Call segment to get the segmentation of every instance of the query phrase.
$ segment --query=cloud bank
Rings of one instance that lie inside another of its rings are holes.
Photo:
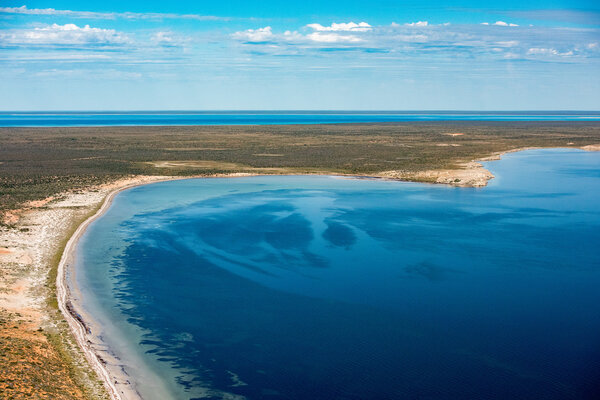
[[[207,15],[193,14],[161,13],[148,13],[126,12],[100,12],[88,11],[58,10],[53,8],[37,9],[28,9],[25,5],[20,7],[0,7],[0,13],[9,14],[35,15],[46,16],[65,16],[74,18],[97,19],[117,19],[119,18],[126,19],[185,19],[203,21],[226,21],[232,18]]]
[[[295,31],[276,32],[270,26],[233,33],[230,37],[256,49],[258,47],[263,54],[299,54],[323,50],[330,52],[334,50],[376,52],[405,57],[421,57],[435,54],[436,57],[483,57],[494,60],[512,60],[571,61],[600,57],[598,46],[599,30],[591,29],[570,29],[542,27],[520,27],[516,24],[503,21],[491,23],[463,25],[439,24],[430,24],[427,20],[407,23],[394,23],[384,26],[373,26],[365,22],[354,22],[336,23],[326,26],[316,23],[311,23]]]
[[[256,29],[247,29],[246,31],[236,32],[232,34],[232,38],[250,43],[262,43],[270,41],[276,37],[273,34],[270,25],[265,27]]]
[[[316,31],[342,31],[367,32],[373,29],[368,23],[364,22],[356,23],[350,22],[348,23],[333,23],[329,26],[323,26],[317,23],[309,24],[306,26]]]
[[[0,44],[9,45],[122,45],[130,42],[130,37],[113,29],[94,28],[87,25],[80,27],[74,24],[53,24],[45,26],[28,29],[22,29],[0,32]]]

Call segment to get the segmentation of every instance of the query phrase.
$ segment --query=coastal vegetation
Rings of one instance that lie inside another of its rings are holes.
[[[18,208],[27,202],[44,199],[67,190],[80,189],[132,175],[206,176],[218,174],[243,173],[261,174],[320,173],[375,175],[385,171],[397,171],[393,176],[404,179],[428,181],[427,175],[415,175],[424,171],[444,169],[459,169],[466,162],[513,149],[527,147],[578,147],[600,142],[600,122],[479,122],[439,122],[417,123],[237,126],[102,127],[36,128],[0,128],[0,213]]]

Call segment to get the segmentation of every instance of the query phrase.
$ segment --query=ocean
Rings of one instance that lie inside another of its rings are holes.
[[[600,387],[600,153],[569,149],[544,149],[506,154],[501,160],[483,163],[496,177],[484,188],[457,188],[440,185],[322,176],[275,176],[178,180],[136,187],[119,193],[107,213],[90,225],[78,245],[71,283],[80,295],[76,303],[101,326],[99,334],[145,399],[518,399],[593,399]]]
[[[426,111],[421,112],[365,111],[214,111],[169,111],[125,112],[0,112],[0,127],[48,127],[71,126],[163,126],[208,125],[260,125],[283,124],[319,124],[342,123],[376,123],[422,121],[600,121],[600,112],[582,111],[555,112],[551,111],[515,112],[441,111],[436,112]]]

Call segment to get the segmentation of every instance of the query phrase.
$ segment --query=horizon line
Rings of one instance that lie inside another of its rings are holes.
[[[600,113],[600,109],[523,109],[513,110],[505,109],[501,110],[435,109],[406,109],[402,110],[382,109],[375,109],[371,110],[365,109],[141,109],[83,110],[65,109],[63,110],[41,109],[39,110],[0,110],[0,114],[17,113],[27,114],[60,113],[157,113],[199,113],[203,114],[212,113],[363,113],[367,114],[378,113],[396,113],[400,114],[419,113]]]

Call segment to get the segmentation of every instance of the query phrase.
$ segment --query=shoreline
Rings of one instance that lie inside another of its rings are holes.
[[[116,195],[122,191],[130,188],[147,184],[176,180],[202,178],[237,177],[265,175],[270,174],[261,174],[242,173],[238,174],[219,174],[208,176],[139,176],[121,181],[114,181],[101,191],[96,187],[91,187],[83,190],[84,194],[99,191],[92,200],[84,198],[83,203],[89,213],[98,207],[94,213],[77,226],[74,232],[70,235],[63,250],[57,267],[56,286],[56,297],[60,311],[68,324],[69,333],[85,356],[89,366],[100,379],[111,398],[121,400],[141,398],[135,389],[135,385],[128,382],[116,367],[107,364],[94,345],[89,336],[89,330],[94,320],[89,316],[81,316],[73,306],[73,299],[71,291],[67,283],[68,275],[78,241],[91,223],[101,217],[110,207]],[[483,186],[494,176],[478,162],[500,159],[503,154],[537,148],[518,148],[493,154],[487,157],[469,162],[474,169],[486,171],[490,177],[485,180]],[[407,181],[416,182],[411,179],[389,176],[363,176],[328,173],[330,175],[348,178],[367,178]],[[600,145],[590,145],[580,149],[590,151],[600,151]],[[420,181],[424,183],[442,183],[460,187],[456,182]],[[33,210],[31,214],[44,212]],[[53,248],[55,252],[57,245],[53,244]],[[53,225],[46,227],[53,230]],[[64,235],[59,238],[67,239]],[[461,172],[465,170],[453,170]],[[325,172],[317,175],[325,175]]]
[[[106,366],[101,357],[92,347],[92,342],[88,340],[87,335],[91,333],[89,326],[90,322],[86,322],[81,315],[77,313],[73,306],[73,302],[67,282],[67,270],[74,257],[75,248],[78,241],[89,225],[104,214],[110,207],[115,196],[123,190],[145,184],[141,182],[135,182],[116,188],[105,196],[99,209],[82,223],[77,228],[66,244],[57,268],[56,289],[56,295],[58,302],[58,306],[68,324],[72,334],[80,348],[83,352],[89,365],[100,378],[103,382],[106,389],[110,397],[115,400],[123,400],[131,397],[117,388],[117,381],[115,371],[111,371]],[[164,180],[158,179],[150,182],[159,182]]]

